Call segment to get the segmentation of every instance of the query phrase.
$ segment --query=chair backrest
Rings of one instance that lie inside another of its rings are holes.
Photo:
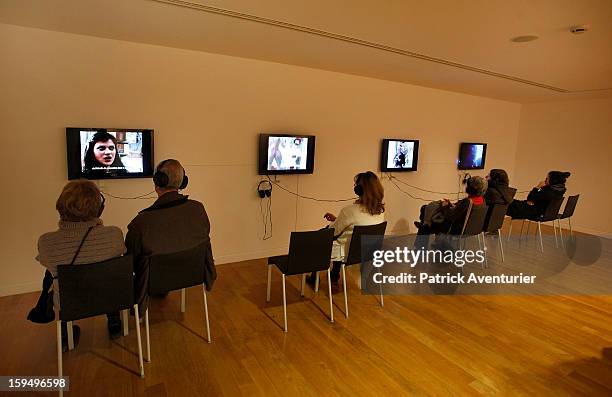
[[[535,219],[541,222],[545,222],[552,221],[557,219],[562,204],[564,200],[564,197],[554,197],[549,203],[541,217]]]
[[[484,232],[494,232],[500,229],[503,225],[504,219],[508,209],[509,205],[495,204],[489,207],[487,216],[489,216],[485,222],[483,229]]]
[[[149,277],[148,290],[149,294],[162,294],[167,292],[202,284],[205,279],[205,263],[207,244],[203,243],[191,249],[174,253],[154,255],[148,258],[149,263]]]
[[[475,235],[480,234],[483,230],[484,225],[488,210],[488,206],[483,204],[481,205],[472,205],[470,210],[465,221],[462,233],[463,236],[471,236]]]
[[[132,255],[128,255],[97,263],[77,265],[58,265],[58,279],[60,298],[60,319],[64,321],[71,321],[113,312],[130,308],[134,305],[134,294],[133,259]]]
[[[508,190],[511,194],[512,199],[514,199],[515,196],[517,192],[517,189],[516,188],[508,187]]]
[[[325,270],[329,268],[333,241],[334,230],[330,228],[326,228],[317,231],[291,232],[288,258],[287,271],[287,275],[308,273],[309,272]]]
[[[373,260],[373,252],[382,247],[382,242],[386,229],[387,223],[386,221],[379,224],[364,226],[354,226],[348,253],[346,257],[345,265],[350,265],[367,262]],[[371,240],[371,244],[365,247],[364,257],[362,257],[362,236],[373,236],[378,237]]]
[[[561,216],[562,219],[568,218],[572,216],[573,216],[578,200],[580,196],[581,195],[574,195],[568,197],[564,210]]]

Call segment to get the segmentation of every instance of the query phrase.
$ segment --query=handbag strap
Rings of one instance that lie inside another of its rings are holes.
[[[93,228],[95,226],[90,226],[83,237],[77,250],[75,253],[70,265],[73,265],[84,243],[88,235]]]

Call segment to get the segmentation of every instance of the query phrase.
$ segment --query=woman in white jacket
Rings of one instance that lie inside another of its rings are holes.
[[[332,256],[333,266],[331,274],[332,283],[337,287],[340,276],[341,261],[343,261],[348,253],[349,248],[354,226],[362,226],[379,224],[385,221],[384,213],[385,207],[383,202],[384,194],[384,190],[377,175],[370,171],[357,174],[354,178],[354,192],[359,197],[354,203],[343,208],[337,216],[331,213],[325,213],[324,218],[332,223],[328,227],[334,229],[334,241],[332,249]],[[313,273],[308,280],[309,283],[314,283],[315,276]]]

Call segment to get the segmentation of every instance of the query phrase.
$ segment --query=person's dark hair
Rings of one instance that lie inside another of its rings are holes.
[[[548,177],[549,185],[554,185],[565,184],[567,179],[571,174],[570,172],[552,171],[548,172]]]
[[[360,173],[354,177],[354,182],[356,186],[361,186],[362,194],[356,203],[363,205],[367,212],[372,215],[377,215],[383,213],[385,209],[385,206],[383,202],[384,194],[384,189],[377,176],[371,171]]]
[[[116,151],[114,160],[110,167],[124,167],[117,150],[117,140],[114,136],[109,133],[105,131],[99,131],[94,134],[87,147],[84,159],[84,171],[92,171],[94,167],[99,167],[101,166],[106,167],[98,162],[95,158],[94,151],[94,147],[97,142],[107,142],[110,138],[116,147],[115,151]]]
[[[101,208],[103,204],[103,198],[97,186],[93,182],[86,180],[72,181],[65,185],[61,193],[56,202],[56,209],[60,215],[60,219],[64,221],[79,222],[89,221],[99,216],[101,212]]]
[[[508,186],[509,184],[509,179],[508,175],[506,171],[502,169],[492,169],[489,173],[489,184],[494,185],[503,185]]]
[[[479,176],[474,176],[469,178],[466,184],[466,193],[470,196],[484,196],[487,190],[488,186],[487,181],[483,178]]]

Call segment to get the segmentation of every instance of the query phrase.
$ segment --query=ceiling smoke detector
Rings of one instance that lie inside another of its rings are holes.
[[[533,41],[538,39],[540,37],[533,35],[524,35],[520,36],[517,36],[511,39],[512,42],[515,42],[520,43]]]
[[[577,25],[570,28],[570,32],[574,34],[582,34],[588,31],[590,26],[591,25]]]

